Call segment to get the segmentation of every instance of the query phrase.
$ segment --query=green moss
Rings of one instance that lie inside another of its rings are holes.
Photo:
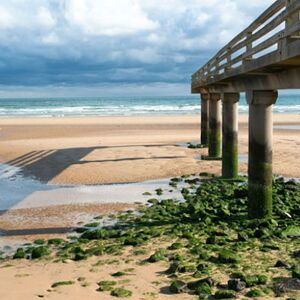
[[[195,291],[197,293],[195,294],[202,295],[210,295],[212,292],[212,290],[210,286],[205,282],[202,283],[197,287]]]
[[[295,266],[292,272],[292,276],[293,278],[297,278],[300,279],[300,265],[296,265],[298,266]]]
[[[50,254],[50,252],[49,248],[44,246],[40,246],[40,247],[33,248],[31,254],[31,258],[33,259],[37,259]]]
[[[97,227],[101,224],[97,222],[93,222],[91,223],[85,224],[84,227],[87,227],[92,228]]]
[[[112,291],[114,287],[117,283],[116,281],[101,281],[97,283],[99,287],[98,290],[99,291]]]
[[[183,244],[179,242],[176,242],[174,243],[167,249],[172,250],[177,250],[183,248]]]
[[[249,291],[246,293],[247,298],[248,297],[251,298],[260,297],[264,296],[264,294],[261,290],[257,289],[253,289]]]
[[[157,195],[160,196],[163,194],[163,190],[160,188],[159,188],[155,190]]]
[[[23,248],[18,248],[14,255],[13,254],[13,259],[24,259],[26,256],[26,254]]]
[[[44,245],[45,244],[45,240],[43,239],[36,239],[38,240],[34,240],[33,244],[38,245]]]
[[[111,291],[111,296],[115,297],[124,298],[130,297],[132,296],[132,292],[123,288],[116,288]]]
[[[236,298],[236,295],[234,291],[228,290],[220,290],[216,292],[214,296],[215,299],[229,299]]]
[[[128,275],[127,273],[122,271],[117,271],[119,272],[116,272],[112,274],[111,275],[111,276],[116,277],[120,277]]]
[[[221,250],[223,251],[219,252],[218,258],[218,262],[226,264],[232,264],[239,263],[241,259],[239,255],[236,255],[238,254],[234,252],[229,250]]]
[[[148,258],[148,262],[153,263],[154,263],[165,260],[165,256],[164,251],[160,250],[157,251]]]
[[[65,241],[63,239],[59,238],[52,238],[54,239],[49,239],[47,243],[49,244],[47,245],[60,245],[64,243]]]
[[[248,276],[245,276],[243,279],[243,281],[245,281],[247,287],[253,287],[253,286],[266,284],[268,280],[267,276],[263,275],[252,275]]]
[[[51,285],[51,288],[55,288],[61,286],[72,285],[76,282],[72,281],[58,281],[60,282],[56,282]]]

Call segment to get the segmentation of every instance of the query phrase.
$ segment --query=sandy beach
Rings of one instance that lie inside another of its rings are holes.
[[[221,161],[201,161],[201,156],[207,154],[207,149],[188,149],[186,143],[191,142],[198,143],[200,134],[200,126],[199,115],[184,116],[108,117],[52,118],[0,119],[1,140],[0,145],[0,158],[5,167],[1,169],[1,178],[9,175],[12,168],[16,169],[20,177],[33,179],[35,184],[16,198],[12,204],[2,208],[6,210],[0,217],[0,226],[2,230],[32,229],[50,227],[76,226],[75,218],[64,218],[54,222],[49,218],[39,218],[39,222],[32,222],[32,210],[42,208],[51,215],[60,214],[62,205],[75,207],[81,204],[91,205],[90,212],[94,212],[94,204],[105,204],[105,213],[112,202],[115,206],[110,207],[115,211],[127,204],[131,206],[142,200],[139,196],[149,188],[153,191],[156,185],[163,184],[159,181],[148,186],[128,186],[127,189],[138,191],[134,194],[122,195],[122,186],[97,190],[96,185],[142,182],[149,180],[156,180],[189,174],[208,172],[220,174]],[[300,115],[274,114],[274,173],[282,176],[300,178],[300,167],[297,163],[300,159]],[[240,173],[246,173],[248,144],[247,127],[247,115],[240,115],[239,131]],[[52,189],[57,185],[90,185],[85,192],[84,202],[82,197],[76,200],[77,191],[68,194],[68,189],[57,191],[48,191],[49,196],[34,191]],[[19,222],[15,222],[15,217],[11,218],[11,210],[15,216],[17,210],[20,215]],[[3,185],[14,184],[14,180]],[[116,194],[109,194],[118,189]],[[123,199],[116,199],[121,195]],[[74,220],[70,222],[65,219]],[[55,201],[50,200],[56,197]]]
[[[192,150],[178,146],[182,143],[199,141],[199,116],[135,117],[60,118],[0,119],[1,134],[0,149],[0,162],[22,168],[23,175],[33,177],[43,182],[65,184],[99,184],[133,182],[169,177],[198,172],[220,172],[220,162],[207,162],[196,160],[195,156],[205,154],[207,150]],[[300,115],[276,114],[274,118],[274,172],[283,176],[300,177],[300,167],[295,163],[299,158],[300,137],[299,132]],[[247,116],[243,114],[240,118],[239,144],[240,154],[247,155]],[[240,172],[246,172],[246,165],[241,163]]]
[[[200,159],[201,155],[206,155],[208,149],[187,149],[186,143],[199,141],[200,132],[199,115],[188,116],[120,117],[41,118],[0,119],[0,160],[5,167],[1,172],[1,179],[10,173],[10,168],[17,168],[19,176],[32,179],[46,186],[61,185],[95,185],[142,182],[148,180],[154,180],[202,172],[220,173],[221,161],[204,161]],[[117,267],[108,263],[96,268],[98,262],[94,259],[83,263],[54,264],[43,261],[35,263],[25,261],[0,264],[0,282],[1,298],[10,300],[43,298],[52,299],[99,299],[95,284],[99,280],[109,279],[109,274]],[[3,210],[0,216],[1,244],[11,244],[20,240],[24,242],[39,238],[63,236],[75,226],[96,216],[120,211],[136,207],[138,199],[134,199],[129,203],[102,203],[78,203],[68,204],[63,194],[55,205],[48,206],[36,196],[32,207],[25,206],[32,201],[30,190],[24,199],[20,199],[7,210]],[[300,178],[300,115],[274,114],[274,173],[287,177]],[[143,266],[127,260],[132,256],[128,253],[118,257],[118,269],[127,268],[136,269],[130,277],[129,285],[135,296],[131,299],[195,299],[190,295],[178,296],[164,294],[156,295],[157,287],[164,289],[164,279],[157,275],[167,267],[164,263]],[[241,115],[239,130],[240,173],[247,173],[247,115]],[[62,287],[52,292],[47,292],[52,283],[60,280],[72,280],[76,283],[71,287]],[[110,295],[100,294],[101,299],[111,299]],[[84,277],[84,285],[77,278]],[[149,249],[147,255],[139,258],[140,262],[148,255]]]

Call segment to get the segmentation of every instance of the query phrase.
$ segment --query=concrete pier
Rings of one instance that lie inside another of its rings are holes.
[[[201,145],[208,145],[209,124],[209,94],[201,94]]]
[[[209,158],[220,158],[221,156],[221,94],[217,93],[213,93],[208,97],[210,98],[209,103],[209,139],[208,137],[209,145]]]
[[[209,94],[209,158],[216,159],[221,155],[221,136],[219,111],[220,107],[220,94],[224,95],[223,123],[222,162],[222,175],[226,178],[234,178],[237,173],[237,119],[237,102],[227,101],[234,95],[245,92],[249,106],[249,218],[262,218],[271,216],[272,212],[272,105],[276,102],[278,95],[277,90],[294,89],[300,89],[300,0],[276,0],[246,28],[232,39],[228,44],[223,46],[216,54],[192,75],[191,93]]]
[[[249,160],[248,173],[249,179],[248,204],[249,208],[248,210],[250,218],[261,218],[270,217],[272,214],[272,177],[273,133],[272,105],[276,102],[278,95],[277,91],[247,91],[246,95],[249,106]]]
[[[238,175],[238,102],[240,98],[240,93],[223,93],[223,117],[222,134],[223,132],[222,141],[222,177],[227,179],[236,178]]]

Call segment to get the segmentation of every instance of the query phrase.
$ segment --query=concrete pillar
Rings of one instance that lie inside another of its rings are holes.
[[[223,132],[222,141],[222,177],[227,179],[234,178],[238,177],[238,102],[240,98],[240,93],[224,93],[223,96],[223,119],[222,134]]]
[[[276,102],[278,95],[277,91],[248,91],[246,95],[249,106],[249,152],[248,175],[249,177],[248,206],[249,217],[255,219],[255,218],[260,219],[272,216],[272,166],[273,144],[272,140],[273,134],[272,105]]]
[[[201,145],[208,145],[208,141],[209,123],[209,94],[201,94]]]
[[[208,137],[209,143],[209,158],[220,158],[221,154],[221,94],[217,93],[211,93],[210,95],[209,106],[209,139]]]

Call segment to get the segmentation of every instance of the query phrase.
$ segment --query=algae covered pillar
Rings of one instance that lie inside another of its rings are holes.
[[[223,93],[223,121],[222,130],[223,134],[222,141],[222,177],[227,179],[236,178],[238,175],[238,102],[240,98],[240,93]]]
[[[217,93],[212,93],[210,94],[209,95],[209,136],[208,141],[209,151],[209,158],[213,158],[212,159],[221,157],[221,94]]]
[[[208,140],[209,122],[209,94],[201,94],[201,145],[208,145]]]
[[[272,178],[273,134],[273,125],[272,106],[276,102],[278,95],[277,91],[247,91],[246,93],[247,101],[249,105],[249,154],[248,173],[249,177],[248,208],[249,217],[253,219],[255,218],[260,219],[272,216]]]

